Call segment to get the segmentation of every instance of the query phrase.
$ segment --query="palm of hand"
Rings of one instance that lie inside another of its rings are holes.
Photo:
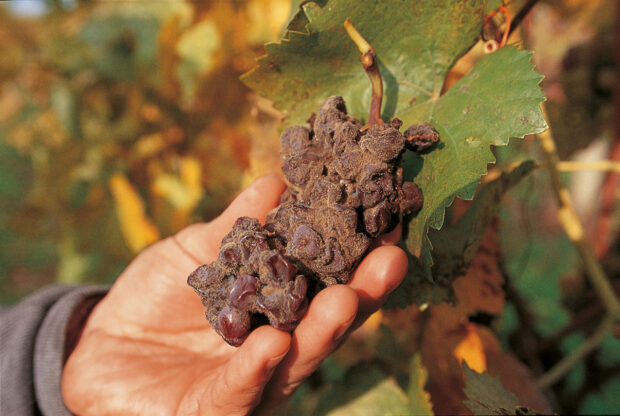
[[[227,345],[205,320],[199,299],[185,281],[187,275],[201,264],[213,261],[217,254],[219,243],[237,217],[245,215],[261,218],[275,205],[284,185],[276,178],[266,178],[256,182],[236,199],[222,215],[210,223],[191,226],[173,237],[159,242],[141,253],[119,278],[110,292],[92,313],[76,348],[66,365],[63,375],[63,395],[69,408],[77,414],[166,414],[248,414],[262,400],[259,411],[267,409],[292,392],[338,344],[341,336],[349,327],[358,325],[383,302],[388,292],[400,282],[406,269],[406,258],[400,249],[390,246],[378,248],[363,261],[348,287],[339,285],[324,290],[314,299],[306,315],[292,336],[267,326],[255,330],[240,348]]]

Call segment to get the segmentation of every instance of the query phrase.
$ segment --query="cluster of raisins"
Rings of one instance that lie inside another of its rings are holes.
[[[348,282],[352,272],[368,249],[373,238],[392,229],[397,224],[399,215],[417,212],[422,206],[423,198],[419,187],[412,182],[404,181],[400,158],[405,148],[430,143],[434,138],[420,132],[428,126],[438,139],[436,132],[427,124],[413,126],[408,131],[412,136],[408,140],[399,131],[401,121],[364,128],[359,120],[347,115],[343,97],[334,96],[329,98],[321,107],[318,115],[310,118],[311,129],[298,126],[287,128],[281,136],[283,171],[291,186],[283,195],[279,206],[268,215],[266,226],[278,236],[286,253],[300,262],[303,271],[328,285]]]
[[[306,310],[308,304],[307,293],[308,282],[306,277],[297,273],[297,268],[291,259],[272,247],[273,234],[266,231],[255,218],[241,217],[235,223],[232,230],[222,241],[218,259],[210,265],[202,265],[190,274],[187,281],[199,295],[206,310],[206,316],[212,327],[230,344],[236,346],[241,345],[251,330],[267,321],[275,328],[287,331],[294,329]]]
[[[370,246],[373,238],[391,230],[397,224],[399,216],[418,212],[424,200],[416,183],[404,181],[400,160],[405,147],[421,153],[438,141],[437,131],[427,123],[415,125],[400,133],[401,122],[395,118],[392,123],[366,127],[359,121],[347,114],[343,97],[334,96],[329,98],[309,121],[310,128],[296,126],[286,129],[281,136],[283,172],[291,185],[280,198],[280,205],[269,213],[264,228],[255,219],[240,218],[222,242],[217,262],[199,267],[187,280],[201,298],[210,324],[230,345],[240,345],[252,329],[266,322],[279,329],[292,330],[304,314],[311,296],[325,286],[347,282]]]

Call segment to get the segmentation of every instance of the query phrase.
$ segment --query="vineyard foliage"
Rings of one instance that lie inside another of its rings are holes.
[[[409,254],[410,268],[403,284],[389,297],[387,305],[349,338],[293,396],[284,413],[344,415],[413,414],[618,413],[620,349],[617,332],[607,334],[592,354],[577,363],[560,381],[543,393],[534,381],[585,342],[605,312],[587,280],[575,248],[562,231],[534,135],[551,126],[561,158],[582,157],[582,149],[610,159],[615,144],[612,105],[614,82],[613,37],[617,4],[611,0],[539,2],[506,46],[486,55],[480,39],[488,13],[505,3],[513,17],[527,1],[337,0],[270,0],[138,2],[44,1],[0,3],[0,301],[10,304],[48,283],[112,283],[131,259],[144,248],[196,221],[208,221],[221,212],[239,190],[264,173],[280,173],[279,134],[287,125],[303,124],[328,96],[343,95],[351,115],[366,121],[372,93],[356,47],[342,26],[347,17],[375,48],[385,91],[381,115],[386,122],[397,116],[407,126],[422,121],[433,123],[442,141],[432,150],[404,156],[405,179],[419,183],[426,200],[419,214],[403,218],[402,246]],[[618,276],[618,199],[604,205],[612,174],[595,177],[575,172],[564,174],[590,240],[608,276]],[[545,122],[540,107],[544,101],[550,118]]]

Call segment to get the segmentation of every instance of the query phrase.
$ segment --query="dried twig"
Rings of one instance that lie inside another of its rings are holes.
[[[536,385],[539,389],[544,390],[550,387],[565,376],[575,365],[598,347],[611,327],[613,322],[610,317],[606,317],[599,325],[586,341],[576,349],[566,356],[551,369],[536,381]]]

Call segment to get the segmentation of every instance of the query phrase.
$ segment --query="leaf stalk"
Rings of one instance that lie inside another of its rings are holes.
[[[370,44],[353,25],[348,17],[344,23],[344,27],[347,33],[361,52],[360,60],[364,69],[370,80],[372,88],[372,95],[368,123],[370,125],[380,125],[384,123],[380,116],[381,106],[383,94],[383,87],[382,80],[378,66],[376,56],[374,49]]]

